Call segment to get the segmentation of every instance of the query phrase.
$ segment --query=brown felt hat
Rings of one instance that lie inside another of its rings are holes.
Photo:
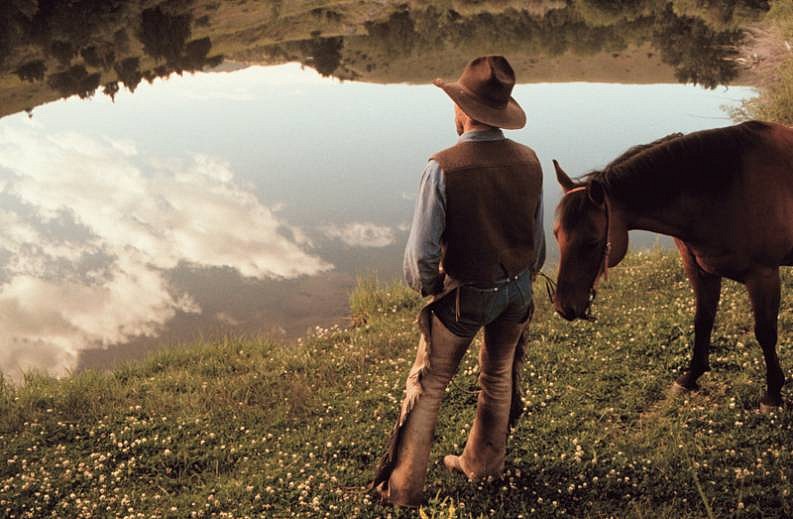
[[[457,81],[448,83],[440,79],[434,80],[434,84],[444,90],[459,107],[470,117],[484,124],[506,129],[519,129],[526,125],[526,114],[517,102],[510,96],[516,81],[514,72],[507,59],[502,56],[483,56],[475,59],[468,64]]]

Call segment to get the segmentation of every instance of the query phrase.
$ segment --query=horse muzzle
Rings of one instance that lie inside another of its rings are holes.
[[[572,321],[577,318],[577,314],[575,310],[571,307],[561,305],[557,303],[555,308],[557,313],[563,318],[568,321]]]
[[[596,319],[592,316],[591,309],[596,296],[596,291],[592,289],[587,300],[584,302],[579,304],[563,303],[558,296],[555,299],[554,304],[556,312],[563,318],[568,321],[572,321],[579,319],[590,321],[594,321]]]

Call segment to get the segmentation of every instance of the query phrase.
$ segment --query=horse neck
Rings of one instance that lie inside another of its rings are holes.
[[[613,217],[621,220],[627,230],[644,230],[674,237],[685,241],[691,226],[687,223],[689,219],[681,201],[682,196],[669,201],[662,206],[649,209],[645,207],[640,207],[626,202],[626,198],[632,196],[628,193],[620,193],[611,197]]]

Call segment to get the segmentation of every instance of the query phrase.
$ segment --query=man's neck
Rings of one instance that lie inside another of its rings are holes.
[[[498,129],[495,127],[479,123],[469,123],[471,122],[465,124],[463,128],[465,133],[476,131],[490,131]]]

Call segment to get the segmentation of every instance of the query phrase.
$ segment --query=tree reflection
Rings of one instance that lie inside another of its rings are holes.
[[[738,55],[737,46],[744,40],[743,32],[735,28],[717,32],[712,30],[700,19],[676,16],[669,7],[654,29],[653,42],[660,50],[665,61],[673,65],[677,79],[682,82],[701,84],[710,88],[731,82],[738,74],[738,66],[734,59]]]
[[[339,67],[342,60],[342,56],[341,52],[343,45],[343,38],[334,38],[316,39],[302,45],[303,48],[311,60],[311,64],[322,76],[331,76]]]
[[[133,92],[142,81],[177,73],[197,71],[220,64],[223,55],[213,48],[219,43],[223,54],[241,62],[270,64],[297,60],[324,75],[372,81],[427,81],[436,76],[454,74],[474,54],[502,52],[525,66],[541,64],[560,56],[618,58],[627,52],[636,58],[633,66],[650,70],[661,59],[679,81],[713,87],[733,81],[742,71],[735,61],[737,48],[745,42],[742,27],[763,15],[768,8],[768,0],[540,0],[529,3],[517,0],[426,0],[418,1],[384,0],[281,2],[186,0],[150,0],[141,3],[124,0],[3,0],[0,4],[0,73],[28,82],[42,83],[61,96],[90,96],[101,85],[105,93],[114,97],[122,86]],[[45,91],[40,99],[26,99],[25,103],[48,101]],[[20,106],[6,109],[5,113],[24,109]],[[0,99],[6,94],[0,85]]]
[[[90,97],[103,84],[105,93],[114,98],[121,84],[133,92],[143,79],[149,80],[175,73],[191,72],[220,64],[223,56],[210,56],[212,42],[208,36],[192,40],[193,2],[163,2],[150,8],[141,10],[139,3],[122,0],[75,0],[68,2],[57,0],[3,0],[0,4],[0,68],[5,74],[12,72],[25,82],[44,82],[60,96]],[[32,48],[38,58],[15,64],[13,60],[29,56]],[[128,29],[135,33],[135,39],[129,38]]]
[[[24,64],[17,69],[16,73],[21,80],[31,82],[41,81],[44,79],[46,71],[46,64],[41,60],[36,60]]]
[[[130,90],[130,92],[134,92],[137,87],[143,79],[143,75],[140,71],[140,59],[136,57],[129,57],[115,64],[115,70],[118,77],[118,81],[114,83],[120,82]]]
[[[678,14],[671,3],[654,1],[625,1],[579,0],[562,9],[551,9],[541,17],[526,10],[509,10],[502,13],[479,12],[466,17],[455,11],[442,12],[433,9],[396,12],[389,19],[367,25],[367,36],[344,37],[344,48],[348,50],[342,57],[339,70],[348,70],[352,77],[389,65],[408,56],[437,55],[439,49],[447,49],[450,55],[460,54],[471,55],[477,50],[534,56],[538,59],[573,54],[580,56],[590,56],[601,53],[618,53],[631,47],[652,43],[665,63],[673,67],[677,79],[682,82],[700,84],[710,88],[728,83],[737,77],[739,69],[735,62],[736,50],[744,41],[744,34],[737,24],[763,11],[761,5],[747,11],[736,9],[734,5],[717,16],[720,24],[712,25],[689,9],[686,15]],[[713,5],[701,14],[712,14]]]
[[[191,15],[187,14],[179,15],[170,15],[163,12],[161,7],[142,11],[140,39],[144,46],[144,51],[152,57],[164,59],[168,62],[173,62],[179,58],[184,51],[187,40],[191,33]]]
[[[48,79],[48,85],[65,96],[76,94],[81,98],[86,98],[91,96],[100,85],[101,81],[101,76],[99,73],[89,74],[85,67],[81,65],[76,65],[69,68],[68,70],[50,75]]]

